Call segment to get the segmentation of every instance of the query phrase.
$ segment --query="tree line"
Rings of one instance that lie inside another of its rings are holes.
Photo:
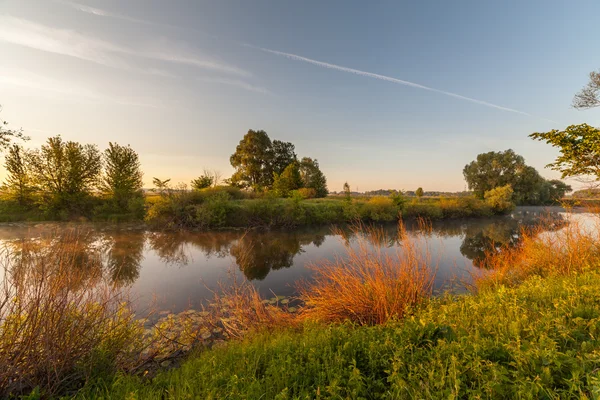
[[[5,165],[7,176],[3,189],[6,194],[22,206],[36,205],[51,216],[61,216],[55,214],[87,214],[91,208],[100,205],[93,201],[95,195],[106,200],[102,205],[116,213],[143,213],[144,208],[142,186],[143,175],[138,155],[130,146],[124,146],[111,142],[106,149],[102,152],[94,145],[62,140],[61,136],[50,137],[39,149],[27,149],[19,144],[9,145],[5,155]]]

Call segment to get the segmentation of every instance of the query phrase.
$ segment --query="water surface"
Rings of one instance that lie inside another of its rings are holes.
[[[311,265],[345,255],[345,240],[328,226],[301,230],[260,232],[255,231],[179,232],[151,232],[140,226],[49,224],[0,224],[0,240],[7,248],[15,250],[25,241],[49,239],[68,230],[76,229],[82,232],[80,240],[84,248],[101,254],[105,270],[111,280],[125,287],[130,287],[140,311],[152,303],[156,307],[174,312],[197,306],[212,296],[211,292],[219,281],[227,281],[233,273],[238,279],[248,279],[265,296],[280,295],[289,296],[295,294],[295,284],[301,280],[309,280],[313,272]],[[547,229],[558,229],[566,223],[567,215],[558,208],[545,209],[528,207],[516,209],[510,216],[478,219],[435,221],[425,233],[416,223],[407,223],[406,230],[409,237],[420,244],[423,251],[427,251],[437,271],[435,286],[437,290],[445,289],[460,290],[462,284],[469,281],[471,274],[485,267],[482,262],[486,251],[506,245],[515,245],[518,241],[521,228],[536,224],[542,217],[553,221]],[[381,246],[385,252],[402,252],[396,223],[379,226],[386,232],[386,241],[372,245]],[[350,233],[350,245],[354,245],[355,240]]]

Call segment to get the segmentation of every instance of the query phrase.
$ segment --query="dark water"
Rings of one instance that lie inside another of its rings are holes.
[[[310,279],[312,271],[309,265],[344,255],[344,240],[329,227],[323,227],[291,231],[250,232],[236,231],[171,233],[149,232],[140,227],[125,226],[79,225],[75,228],[85,230],[81,243],[84,248],[101,253],[106,272],[113,281],[131,289],[139,307],[146,307],[151,302],[161,309],[178,312],[190,307],[196,307],[209,297],[219,281],[227,281],[231,274],[250,280],[264,296],[280,295],[289,296],[295,293],[294,284],[303,279]],[[558,209],[519,208],[509,216],[481,219],[455,220],[434,222],[426,235],[415,222],[406,226],[407,236],[420,244],[422,249],[430,253],[430,257],[437,270],[435,285],[438,290],[448,288],[460,290],[461,283],[468,282],[471,274],[485,267],[482,263],[484,253],[494,248],[518,243],[521,227],[535,225],[542,218],[553,220],[553,229],[558,229],[566,223],[566,215]],[[52,237],[67,229],[72,229],[74,225],[52,224],[14,224],[0,226],[0,241],[10,248],[15,248],[24,241]],[[381,225],[386,235],[384,242],[371,244],[382,247],[386,253],[401,250],[397,224]],[[346,230],[352,246],[356,238]]]

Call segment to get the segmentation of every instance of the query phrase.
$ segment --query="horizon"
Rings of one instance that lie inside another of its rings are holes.
[[[586,84],[589,72],[598,69],[600,57],[593,49],[599,4],[590,0],[573,6],[559,2],[437,4],[436,8],[420,4],[401,5],[394,3],[353,7],[344,2],[288,4],[272,2],[200,2],[119,1],[7,0],[1,5],[0,46],[4,63],[0,68],[1,116],[13,128],[21,127],[32,140],[25,145],[37,147],[49,137],[59,134],[65,139],[94,144],[104,150],[110,141],[130,146],[140,154],[145,187],[150,187],[153,176],[187,184],[205,169],[219,170],[226,179],[233,171],[228,159],[248,129],[264,129],[272,139],[294,142],[298,156],[317,158],[332,191],[339,192],[346,181],[359,192],[386,189],[458,192],[466,190],[462,169],[480,153],[513,149],[548,179],[560,179],[560,173],[544,168],[559,152],[550,146],[530,139],[527,135],[582,123],[600,126],[600,114],[597,110],[577,111],[570,106],[573,95]],[[578,190],[576,181],[564,180]]]

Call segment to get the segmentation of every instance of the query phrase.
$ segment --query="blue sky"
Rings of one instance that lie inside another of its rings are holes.
[[[175,1],[142,0],[116,1],[0,0],[0,101],[3,119],[23,128],[32,138],[30,145],[37,146],[51,135],[60,134],[66,139],[98,144],[103,149],[110,140],[133,146],[140,154],[148,187],[153,176],[187,182],[207,168],[220,170],[225,178],[232,173],[228,158],[247,129],[265,129],[272,138],[295,142],[298,155],[317,158],[327,176],[330,190],[340,190],[345,180],[360,191],[384,188],[463,191],[462,167],[482,152],[514,149],[547,178],[558,175],[544,168],[558,153],[545,144],[531,141],[526,135],[583,122],[600,126],[600,110],[578,111],[570,107],[573,95],[586,83],[589,72],[600,69],[597,17],[600,13],[599,1],[437,1],[410,2],[304,1]]]

